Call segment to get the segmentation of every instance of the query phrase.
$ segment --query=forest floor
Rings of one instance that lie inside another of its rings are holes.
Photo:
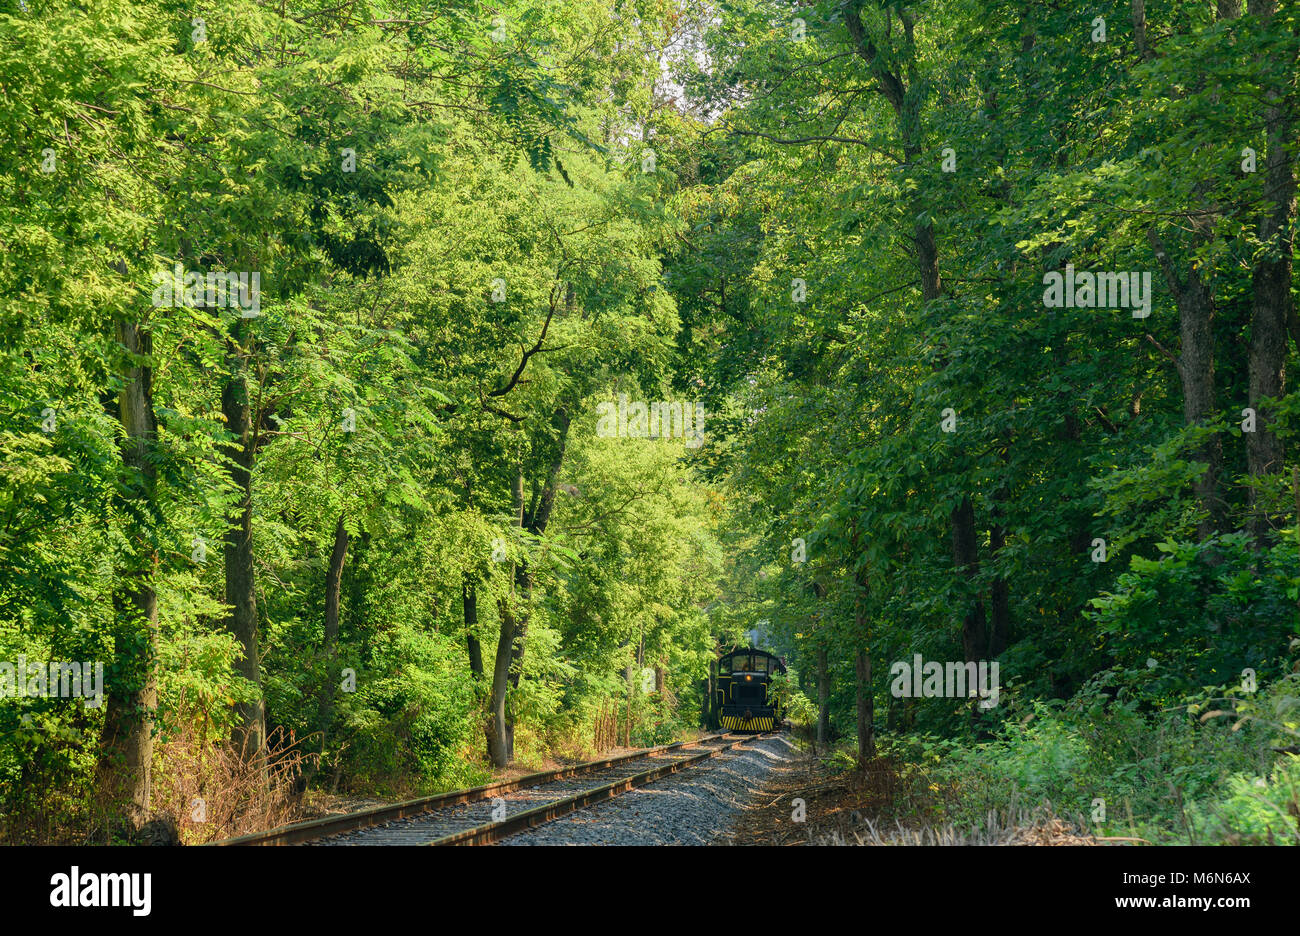
[[[941,804],[927,795],[929,791],[909,785],[895,764],[882,757],[873,762],[865,773],[828,766],[821,757],[806,749],[785,764],[773,767],[755,801],[737,815],[716,844],[793,846],[798,845],[1099,845],[1111,843],[1077,831],[1072,824],[1044,809],[1020,810],[1013,814],[992,814],[968,829],[923,818],[941,814]]]

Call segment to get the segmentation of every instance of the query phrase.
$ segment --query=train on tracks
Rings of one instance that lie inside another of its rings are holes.
[[[717,660],[713,691],[713,706],[717,726],[736,732],[757,732],[774,730],[782,726],[784,714],[772,680],[773,675],[786,673],[786,665],[776,655],[763,650],[749,647],[732,649]]]

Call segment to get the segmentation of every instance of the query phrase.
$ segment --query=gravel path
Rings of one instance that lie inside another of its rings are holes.
[[[505,839],[499,845],[706,845],[727,828],[737,812],[752,801],[771,769],[794,758],[797,750],[783,735],[744,745],[745,750],[721,754],[699,766],[622,794],[614,799]]]

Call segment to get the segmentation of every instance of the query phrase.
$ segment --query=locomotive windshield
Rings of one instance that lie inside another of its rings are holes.
[[[780,667],[778,661],[767,654],[759,652],[735,652],[722,657],[719,663],[719,672],[723,674],[748,672],[766,674],[779,671]]]

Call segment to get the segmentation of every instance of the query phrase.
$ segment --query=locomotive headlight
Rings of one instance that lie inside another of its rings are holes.
[[[745,679],[747,680],[745,681],[750,681],[752,680],[752,676],[748,675],[746,675]]]

